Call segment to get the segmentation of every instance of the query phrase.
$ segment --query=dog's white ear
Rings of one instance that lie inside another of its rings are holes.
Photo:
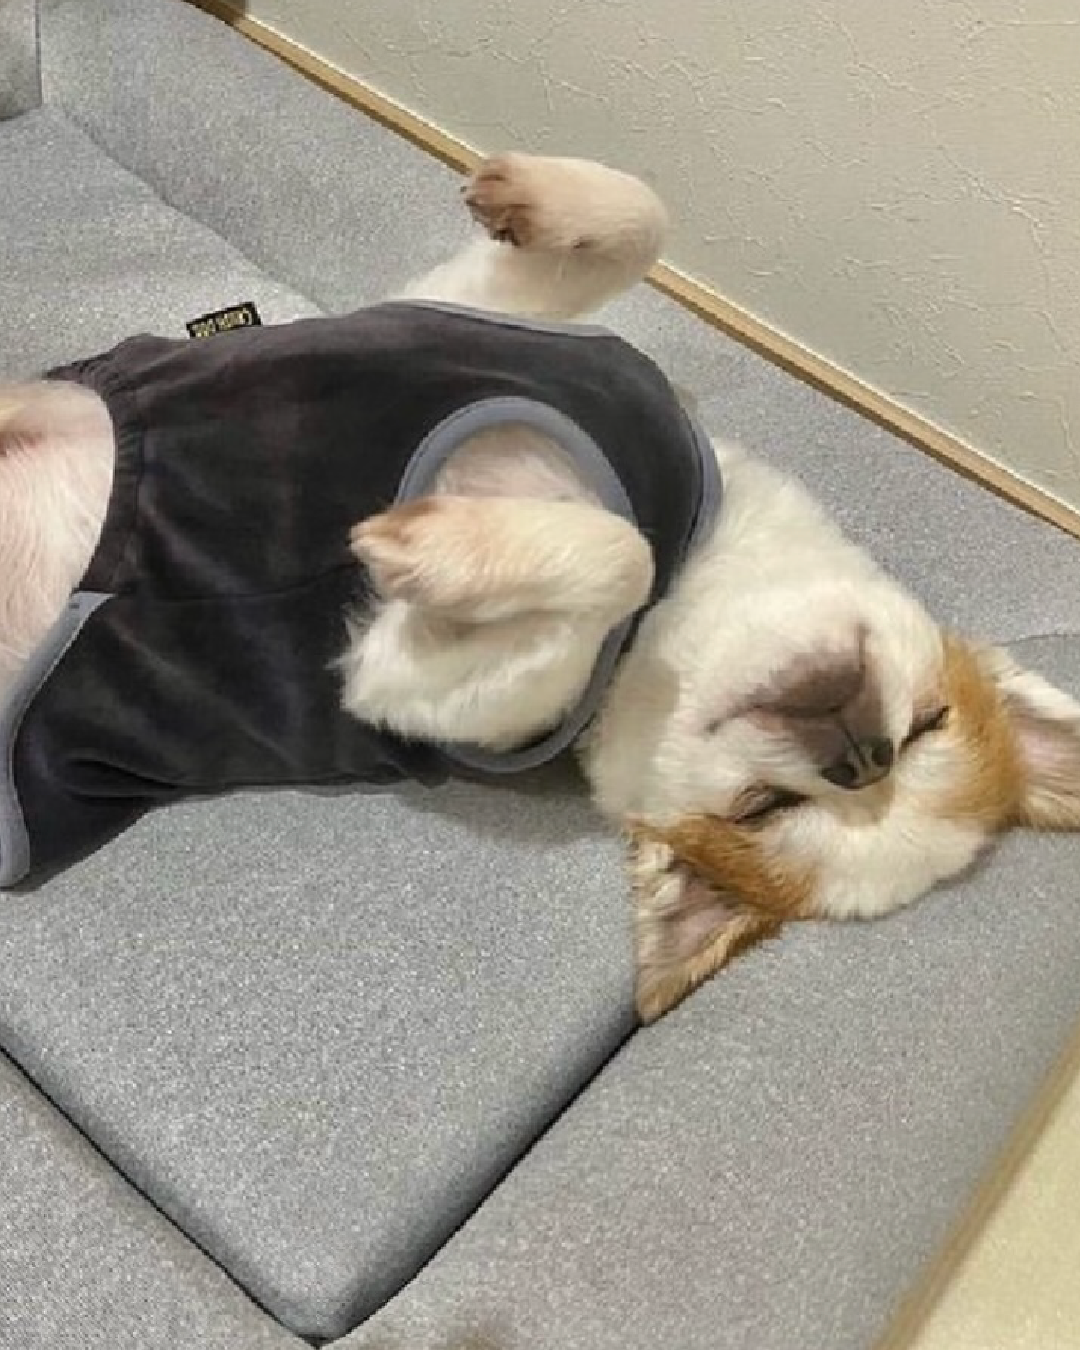
[[[982,653],[984,668],[990,672],[1002,696],[1018,755],[1023,784],[1020,806],[1020,822],[1041,829],[1080,830],[1080,704],[1039,675],[1021,667],[1008,652],[996,648]]]
[[[720,885],[709,880],[678,859],[669,845],[645,832],[631,831],[628,839],[633,889],[636,960],[635,1005],[642,1022],[651,1023],[670,1010],[747,946],[778,931],[782,922],[775,916],[745,905]]]

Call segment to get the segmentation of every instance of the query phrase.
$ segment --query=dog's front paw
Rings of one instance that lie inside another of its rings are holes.
[[[645,604],[653,579],[653,555],[647,542],[631,523],[591,505],[574,502],[505,498],[473,498],[446,494],[405,503],[359,524],[351,533],[352,552],[368,569],[372,582],[383,600],[402,600],[460,622],[495,623],[529,614],[579,614],[591,621],[612,624]]]
[[[481,163],[463,190],[464,201],[473,217],[495,240],[521,247],[550,247],[558,241],[545,243],[542,203],[537,189],[542,186],[543,173],[537,171],[542,162],[530,156],[511,153],[490,158]]]
[[[350,548],[356,558],[367,568],[374,588],[382,598],[424,602],[428,579],[435,573],[425,524],[440,507],[434,499],[422,499],[392,509],[361,522],[350,532]]]
[[[382,600],[402,600],[450,618],[473,618],[475,607],[499,581],[498,569],[492,567],[485,545],[491,541],[486,526],[487,502],[447,496],[423,498],[394,507],[355,526],[350,535],[352,553],[367,567],[372,583]]]
[[[665,217],[662,205],[649,188],[631,176],[591,161],[567,158],[533,156],[514,152],[484,160],[463,190],[464,200],[473,216],[494,239],[536,252],[623,247],[629,241],[644,241],[650,248],[663,232]]]

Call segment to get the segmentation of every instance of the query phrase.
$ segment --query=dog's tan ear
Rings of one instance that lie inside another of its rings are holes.
[[[779,932],[782,919],[742,902],[721,884],[710,880],[679,859],[670,845],[652,832],[632,828],[628,840],[634,904],[636,963],[635,1002],[638,1015],[647,1024],[665,1014],[750,944]]]
[[[1018,812],[1021,823],[1040,829],[1080,830],[1080,704],[1039,675],[1024,669],[1002,648],[981,651],[979,659],[992,676],[1003,699],[1023,780]]]

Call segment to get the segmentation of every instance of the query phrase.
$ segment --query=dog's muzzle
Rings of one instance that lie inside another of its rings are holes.
[[[888,774],[895,760],[895,748],[891,741],[883,737],[875,737],[861,741],[849,738],[848,746],[843,754],[821,770],[821,776],[834,785],[847,790],[857,790],[876,784]]]

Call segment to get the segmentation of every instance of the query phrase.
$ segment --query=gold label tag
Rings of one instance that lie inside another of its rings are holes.
[[[261,319],[254,303],[246,301],[239,304],[205,314],[186,323],[187,332],[191,338],[203,338],[245,327],[261,326]]]

